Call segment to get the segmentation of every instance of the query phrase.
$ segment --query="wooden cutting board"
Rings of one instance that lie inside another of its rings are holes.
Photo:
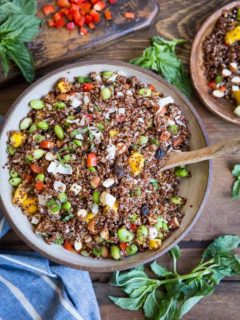
[[[39,11],[38,16],[45,21],[44,22],[39,35],[33,42],[29,43],[29,47],[33,54],[37,72],[42,69],[51,71],[58,64],[71,62],[74,60],[85,55],[89,52],[104,47],[110,46],[110,42],[117,39],[125,36],[133,32],[146,28],[151,25],[158,12],[158,6],[156,0],[120,0],[115,4],[110,6],[113,18],[111,21],[106,21],[104,17],[103,17],[95,30],[91,31],[85,36],[80,36],[79,28],[74,28],[77,30],[70,32],[65,28],[57,29],[53,28],[49,28],[41,11],[42,6],[47,2],[44,0],[39,0],[38,5]],[[6,79],[0,69],[0,85],[8,82],[13,78],[20,74],[16,68],[12,67],[10,73]],[[124,17],[124,13],[129,11],[135,13],[136,18],[133,20],[129,20]]]

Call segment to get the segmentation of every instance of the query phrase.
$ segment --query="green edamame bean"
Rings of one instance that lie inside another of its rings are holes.
[[[15,177],[17,178],[13,178],[9,179],[9,182],[12,186],[17,187],[22,181],[20,177]]]
[[[31,108],[37,110],[43,109],[45,106],[44,102],[42,100],[38,99],[34,99],[29,102],[31,103],[29,103]]]
[[[138,247],[134,244],[132,244],[126,248],[126,253],[129,255],[133,255],[138,251]]]
[[[149,139],[148,136],[140,136],[138,140],[138,144],[142,145],[146,145],[147,144]]]
[[[43,182],[44,182],[45,178],[45,175],[41,173],[40,173],[36,176],[36,180]]]
[[[37,126],[34,124],[32,124],[29,129],[29,133],[32,133],[37,130]]]
[[[67,201],[67,197],[66,193],[62,192],[58,194],[58,198],[61,203],[65,203]]]
[[[44,155],[45,151],[41,149],[37,149],[33,151],[33,159],[36,160],[40,159],[43,155]]]
[[[67,154],[68,155],[63,156],[64,161],[67,163],[71,161],[71,155]]]
[[[134,223],[135,222],[139,219],[139,218],[138,214],[134,213],[135,214],[131,215],[129,219],[130,219],[130,221]]]
[[[181,197],[177,196],[174,196],[170,198],[170,200],[173,204],[180,205],[183,203],[183,199]]]
[[[35,159],[34,158],[32,154],[27,154],[25,158],[27,161],[27,162],[31,162]]]
[[[54,107],[58,109],[64,109],[66,106],[67,105],[63,102],[57,102],[53,104]]]
[[[59,214],[59,213],[61,209],[61,205],[54,200],[55,199],[50,199],[46,204],[49,210],[49,213],[54,214]]]
[[[92,82],[92,79],[89,77],[81,76],[80,75],[77,79],[79,83],[88,83]]]
[[[216,84],[220,84],[221,83],[223,79],[221,75],[217,75],[215,78],[215,80]]]
[[[10,176],[11,178],[15,178],[19,177],[18,171],[17,173],[16,171],[12,169],[10,172]]]
[[[139,239],[146,238],[148,235],[148,228],[144,225],[142,225],[138,227],[137,232],[137,238]]]
[[[13,156],[15,153],[16,149],[10,145],[7,146],[7,151],[10,156]]]
[[[178,133],[178,126],[176,125],[169,125],[167,128],[167,130],[171,133],[175,135]]]
[[[99,204],[100,202],[100,192],[96,191],[94,191],[93,194],[93,199],[94,203]]]
[[[163,230],[167,232],[169,230],[168,225],[166,222],[163,222],[163,227],[162,225]]]
[[[175,172],[175,176],[181,177],[185,177],[189,176],[189,171],[187,169],[179,167],[180,168],[176,168],[174,174]]]
[[[37,127],[40,129],[44,130],[44,131],[48,130],[49,126],[47,122],[45,121],[41,121],[37,123]]]
[[[157,230],[161,229],[163,226],[163,221],[161,217],[158,217],[157,220],[156,224],[154,226]]]
[[[106,79],[107,79],[111,78],[114,74],[114,73],[110,71],[106,71],[102,73],[102,76]]]
[[[39,134],[35,134],[33,137],[34,142],[35,142],[39,143],[45,139],[45,137],[44,136]]]
[[[64,132],[63,128],[59,125],[55,125],[54,130],[55,133],[59,140],[63,140],[64,138]]]
[[[110,89],[107,87],[103,87],[101,90],[101,96],[103,100],[107,100],[111,98],[112,94]]]
[[[121,242],[128,242],[132,241],[134,237],[133,233],[132,233],[126,229],[124,228],[122,228],[118,230],[117,235],[118,233],[118,237],[120,241]]]
[[[74,145],[78,146],[79,147],[83,146],[82,145],[82,141],[75,139],[73,141]]]
[[[32,123],[32,119],[28,117],[24,119],[23,119],[20,124],[20,128],[21,130],[25,130],[29,128]]]
[[[118,246],[114,245],[111,247],[111,255],[114,260],[119,260],[121,257],[120,250]]]
[[[69,211],[71,208],[72,207],[70,202],[69,201],[65,202],[62,206],[62,209],[65,211]]]
[[[153,91],[149,88],[142,88],[138,91],[139,95],[145,96],[146,97],[151,96],[152,92]]]

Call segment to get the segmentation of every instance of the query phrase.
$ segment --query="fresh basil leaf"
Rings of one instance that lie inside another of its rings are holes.
[[[240,198],[240,180],[236,180],[233,185],[232,192],[232,198],[235,200],[239,200]]]
[[[26,80],[29,82],[33,81],[34,75],[34,69],[32,56],[31,54],[24,43],[15,41],[13,40],[9,40],[5,42],[5,46],[7,50],[9,59],[14,61],[14,63],[18,66]]]
[[[175,247],[170,250],[170,256],[176,259],[177,261],[181,256],[180,248],[177,244]]]
[[[209,258],[211,258],[222,252],[230,251],[235,249],[240,246],[240,236],[228,235],[224,236],[221,236],[214,240],[207,248],[204,252],[203,255],[203,260],[205,260]]]
[[[233,169],[232,171],[232,175],[236,177],[238,177],[240,174],[240,164],[236,164]]]
[[[115,297],[109,296],[109,297],[114,303],[116,305],[122,308],[123,309],[132,310],[137,310],[141,308],[144,302],[145,298],[145,296],[144,295],[137,298],[127,298]]]
[[[7,55],[7,54],[4,47],[0,45],[0,58],[2,65],[4,77],[5,76],[8,74],[9,70],[10,67],[9,62]]]
[[[158,276],[161,277],[165,277],[171,275],[173,275],[173,273],[167,270],[168,269],[160,265],[155,261],[154,262],[150,264],[150,267],[153,272]]]
[[[145,314],[146,318],[154,320],[156,319],[160,305],[157,300],[156,295],[156,289],[149,293],[144,303],[143,309]]]

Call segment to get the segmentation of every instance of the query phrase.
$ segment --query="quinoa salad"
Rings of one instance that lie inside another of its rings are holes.
[[[21,120],[18,131],[10,131],[7,148],[8,154],[9,182],[13,187],[13,203],[21,209],[32,225],[35,233],[43,237],[46,242],[61,245],[66,249],[82,255],[103,258],[121,259],[147,249],[156,250],[160,248],[163,240],[170,236],[173,231],[179,227],[184,214],[182,208],[187,200],[178,195],[180,180],[191,175],[186,168],[181,167],[161,172],[162,167],[170,151],[188,151],[190,134],[181,108],[175,104],[173,98],[157,91],[152,84],[144,84],[135,77],[127,77],[121,72],[107,72],[91,73],[87,76],[79,76],[71,82],[66,78],[59,79],[52,91],[39,99],[35,96],[29,103],[29,113]]]
[[[217,99],[225,99],[232,103],[235,107],[234,112],[237,116],[240,116],[240,7],[235,7],[230,10],[223,10],[221,17],[218,20],[213,31],[206,39],[203,44],[203,48],[205,72],[210,90],[210,94],[214,96]]]

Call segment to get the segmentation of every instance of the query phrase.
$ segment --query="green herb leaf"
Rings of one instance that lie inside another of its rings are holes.
[[[4,47],[0,45],[0,58],[2,65],[4,76],[7,76],[10,67],[9,62],[6,51]]]
[[[141,308],[144,302],[145,298],[145,296],[141,296],[137,298],[120,298],[109,296],[109,297],[115,304],[123,309],[132,310],[137,310]]]
[[[232,192],[232,198],[235,200],[239,200],[240,198],[240,180],[236,180],[233,185]]]
[[[181,318],[193,308],[203,297],[204,299],[204,296],[196,296],[192,297],[186,300],[185,301],[182,305],[180,311],[180,318]]]
[[[232,175],[236,177],[240,176],[240,164],[236,164],[238,165],[235,165],[232,171]]]
[[[144,303],[143,309],[144,311],[145,316],[149,319],[153,319],[153,320],[157,318],[157,316],[160,304],[159,306],[159,304],[156,295],[156,290],[153,290],[147,297]]]
[[[170,250],[170,256],[171,256],[177,260],[179,259],[181,255],[180,248],[177,244],[175,247]]]
[[[225,236],[221,236],[219,237],[210,244],[204,252],[203,255],[203,260],[213,257],[220,253],[230,251],[240,246],[240,236],[226,235]]]
[[[150,264],[151,269],[157,276],[161,277],[165,277],[173,274],[173,273],[167,270],[168,269],[160,265],[155,261],[154,262]]]

